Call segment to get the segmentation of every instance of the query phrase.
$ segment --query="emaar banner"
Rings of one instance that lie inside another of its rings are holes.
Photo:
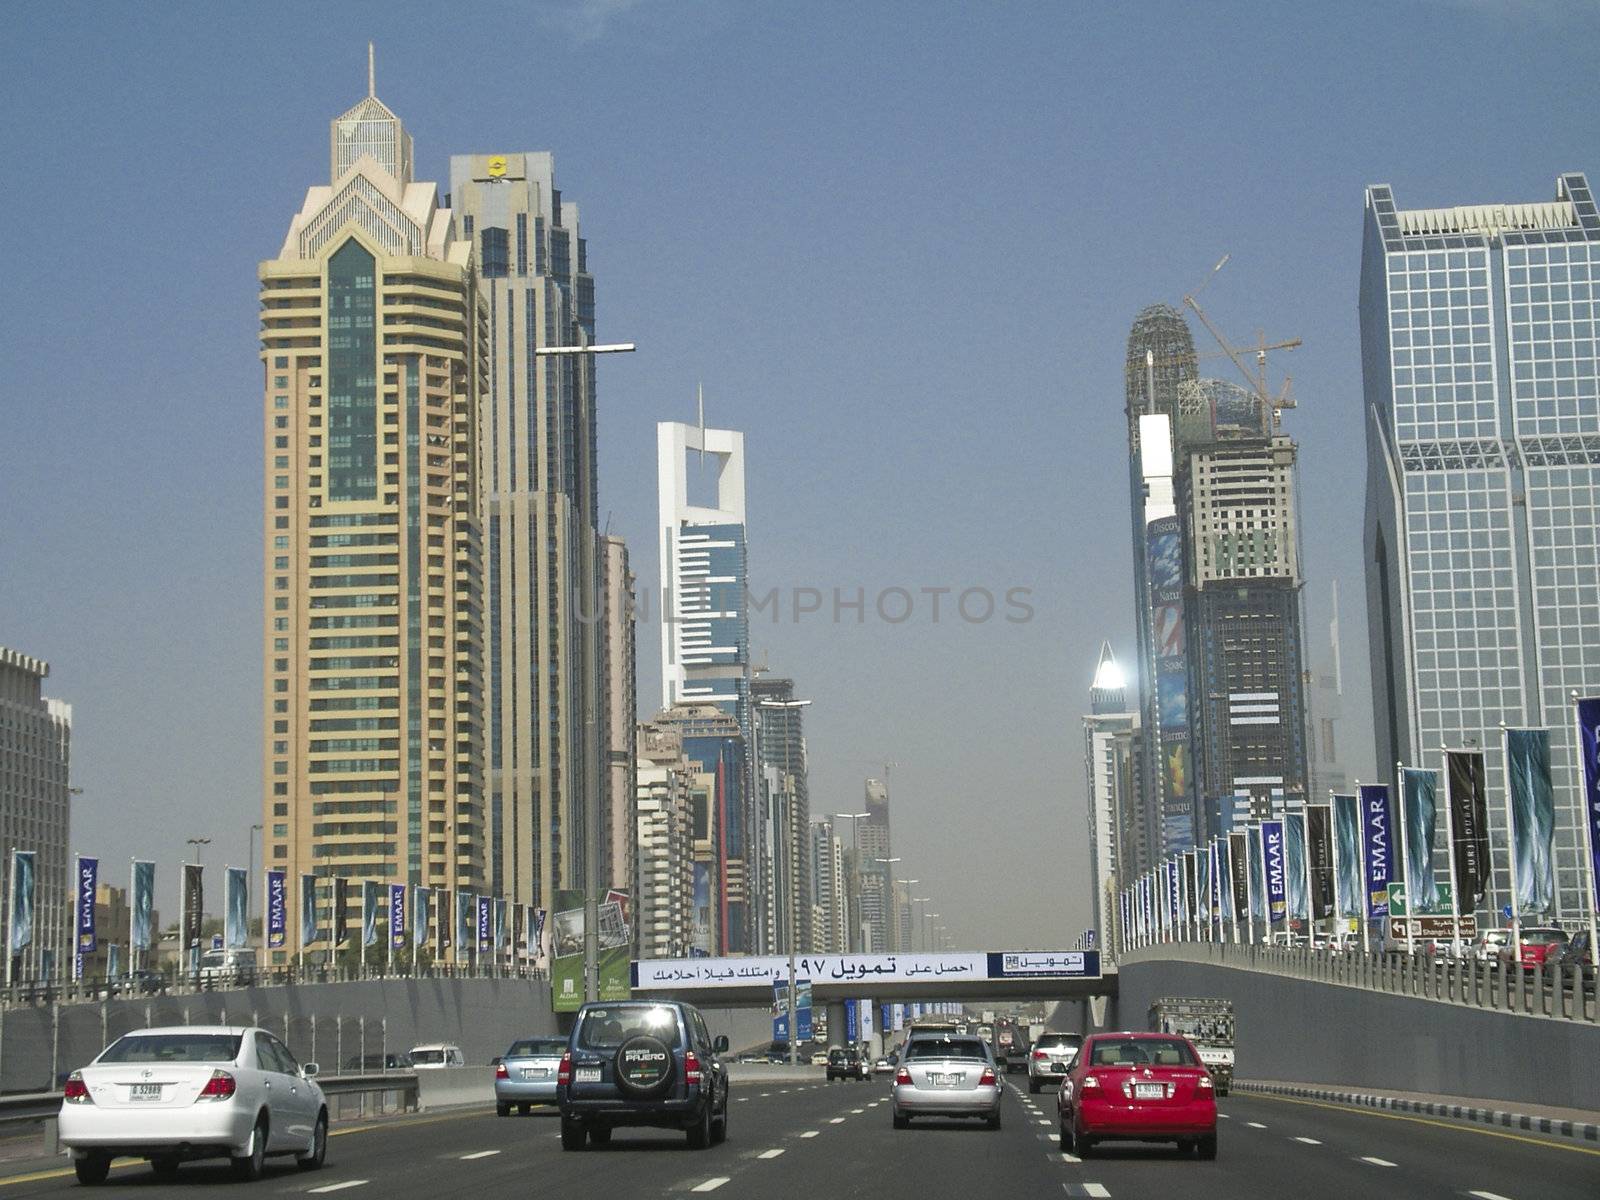
[[[1366,915],[1369,920],[1384,919],[1388,914],[1388,885],[1390,881],[1393,848],[1389,794],[1387,786],[1364,786],[1359,788],[1362,829],[1363,868],[1366,897]]]
[[[1262,847],[1269,921],[1274,921],[1284,918],[1287,907],[1286,858],[1284,823],[1280,820],[1268,820],[1261,823]]]

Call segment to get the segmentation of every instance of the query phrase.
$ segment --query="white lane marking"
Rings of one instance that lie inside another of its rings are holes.
[[[1467,1192],[1467,1195],[1475,1197],[1479,1200],[1507,1200],[1507,1198],[1491,1192],[1480,1190],[1476,1190]]]
[[[1319,1140],[1307,1137],[1301,1137],[1297,1136],[1293,1140],[1306,1145],[1319,1145],[1323,1144]]]
[[[1390,1168],[1397,1166],[1393,1162],[1380,1158],[1369,1156],[1362,1156],[1357,1160],[1376,1166]]]
[[[468,1161],[481,1159],[500,1154],[502,1152],[497,1149],[492,1149],[461,1155],[460,1157],[462,1161]]]
[[[1081,1164],[1082,1159],[1070,1153],[1064,1152],[1060,1152],[1060,1158],[1065,1162],[1071,1164]]]
[[[1107,1188],[1101,1184],[1093,1182],[1087,1182],[1082,1185],[1085,1196],[1097,1198],[1108,1198],[1111,1194]]]
[[[1218,1112],[1218,1117],[1222,1119],[1230,1119],[1230,1114],[1221,1112]]]
[[[750,1097],[741,1097],[737,1098],[737,1102],[747,1102]]]
[[[842,1117],[836,1117],[831,1119],[830,1118],[830,1123],[835,1124],[843,1123],[846,1118]]]
[[[776,1158],[785,1153],[785,1148],[774,1148],[762,1152],[757,1156],[759,1159],[768,1160]]]
[[[799,1134],[800,1138],[814,1138],[819,1136],[819,1131],[812,1130],[814,1131],[806,1131]]]
[[[730,1177],[717,1177],[703,1182],[693,1187],[691,1191],[698,1193],[702,1193],[714,1191],[730,1181]]]
[[[1261,1123],[1252,1121],[1246,1123],[1250,1128],[1261,1129],[1265,1129],[1268,1127]]]
[[[315,1188],[309,1190],[308,1194],[324,1194],[366,1185],[370,1181],[363,1179],[347,1180]]]
[[[768,1098],[772,1093],[761,1093],[759,1098]]]

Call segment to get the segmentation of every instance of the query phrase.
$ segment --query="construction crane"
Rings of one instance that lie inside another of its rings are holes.
[[[1209,318],[1198,302],[1198,296],[1232,256],[1225,253],[1198,288],[1183,297],[1184,306],[1190,308],[1247,380],[1254,395],[1271,410],[1274,429],[1281,425],[1281,410],[1297,407],[1292,395],[1292,378],[1286,374],[1281,388],[1275,395],[1270,389],[1267,377],[1267,356],[1270,351],[1294,349],[1302,345],[1302,340],[1297,337],[1269,344],[1259,331],[1256,346],[1236,347],[1229,342]],[[1242,355],[1251,351],[1256,355],[1256,367],[1253,371]]]

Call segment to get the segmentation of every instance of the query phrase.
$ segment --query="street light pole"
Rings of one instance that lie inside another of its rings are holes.
[[[586,1003],[599,999],[598,889],[601,870],[599,858],[600,824],[598,778],[604,758],[596,741],[596,695],[603,681],[599,670],[595,628],[602,618],[602,597],[596,586],[592,610],[587,614],[579,613],[580,622],[584,625],[586,700],[584,718],[586,750],[584,797],[584,992]],[[635,343],[535,347],[534,357],[583,356],[605,353],[627,353],[636,350]],[[596,579],[596,568],[594,538],[586,538],[582,547],[583,579],[593,585]]]

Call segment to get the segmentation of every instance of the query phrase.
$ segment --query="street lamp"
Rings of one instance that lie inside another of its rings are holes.
[[[600,616],[600,598],[597,594],[588,619],[584,620],[585,670],[588,675],[584,720],[586,745],[592,749],[585,773],[584,800],[584,955],[585,1001],[592,1002],[599,1000],[598,889],[601,870],[599,859],[600,820],[597,784],[603,758],[595,739],[597,674],[593,669],[599,660],[595,638]],[[634,342],[609,344],[535,347],[534,357],[552,357],[634,352]],[[595,580],[595,539],[581,539],[582,579]]]
[[[202,848],[206,845],[211,844],[212,839],[208,838],[187,838],[186,844],[196,847],[195,853],[196,861],[196,865],[203,865],[203,852]]]

